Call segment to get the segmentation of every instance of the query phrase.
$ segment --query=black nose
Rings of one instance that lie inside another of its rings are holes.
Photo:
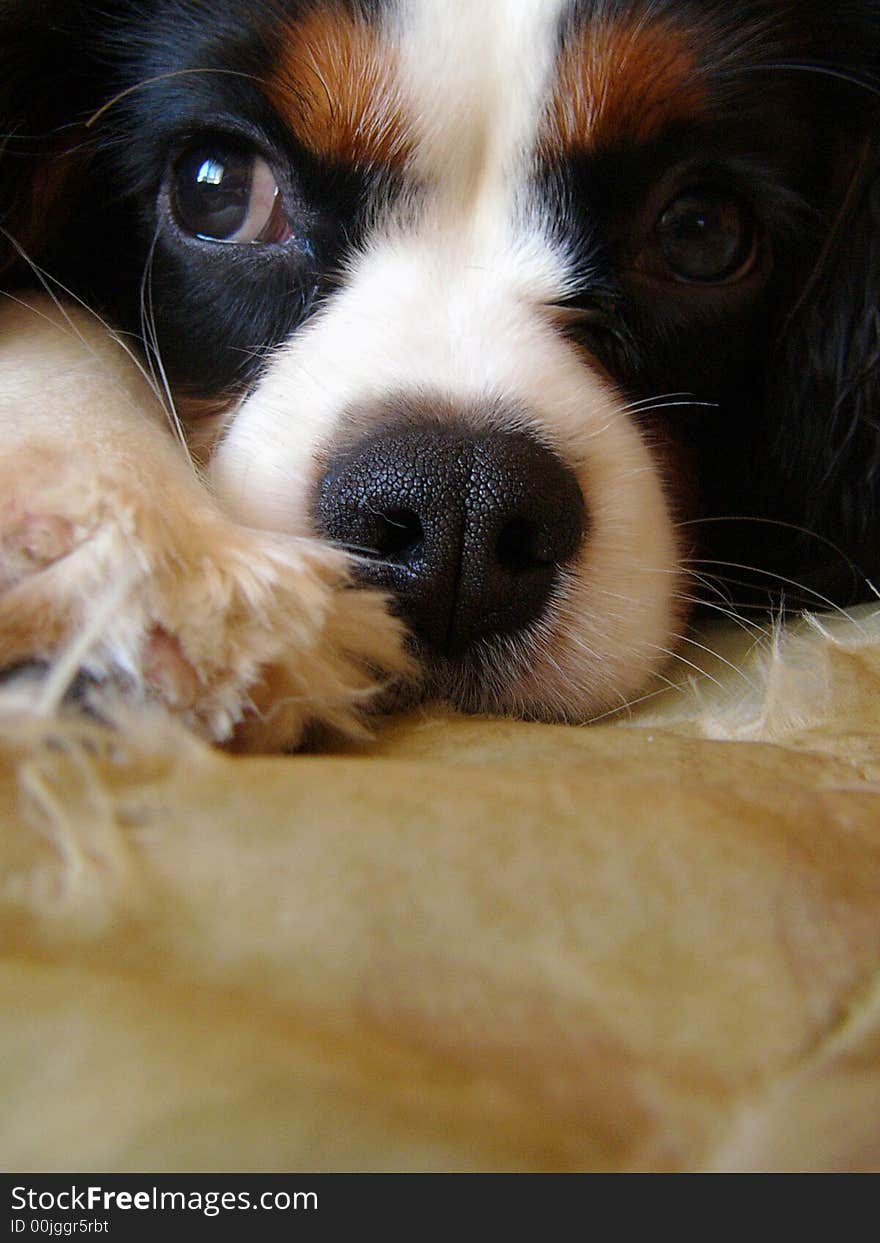
[[[470,433],[452,428],[403,429],[371,437],[334,459],[320,484],[317,508],[318,524],[326,535],[369,558],[361,566],[362,578],[395,594],[401,614],[418,637],[436,652],[456,657],[481,638],[519,631],[539,616],[546,605],[561,566],[578,551],[586,524],[582,493],[572,472],[555,454],[524,433]]]

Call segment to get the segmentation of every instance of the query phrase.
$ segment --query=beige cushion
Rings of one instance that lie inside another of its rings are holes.
[[[720,630],[704,640],[719,656],[688,648],[684,688],[642,703],[629,719],[580,728],[463,719],[431,713],[385,722],[374,745],[331,755],[243,759],[211,751],[154,717],[135,717],[117,734],[25,717],[9,703],[0,728],[0,916],[5,950],[0,977],[0,1165],[9,1170],[497,1170],[880,1169],[880,614],[866,609],[771,637]]]

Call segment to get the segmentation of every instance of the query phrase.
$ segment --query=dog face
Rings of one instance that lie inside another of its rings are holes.
[[[355,553],[360,576],[389,590],[411,630],[422,673],[419,692],[466,708],[557,719],[588,720],[639,694],[678,642],[692,595],[693,517],[769,516],[822,531],[822,520],[784,498],[784,472],[757,466],[780,440],[779,418],[768,424],[768,391],[779,392],[781,368],[768,343],[789,334],[806,276],[828,257],[829,230],[872,168],[870,95],[859,86],[877,39],[877,7],[855,4],[829,18],[820,5],[762,1],[699,5],[680,0],[488,0],[451,6],[428,0],[233,0],[219,8],[193,0],[156,0],[124,6],[112,21],[87,3],[85,30],[56,22],[57,55],[77,49],[76,116],[31,119],[54,135],[11,216],[27,249],[124,327],[142,334],[227,510],[247,526],[330,539]]]

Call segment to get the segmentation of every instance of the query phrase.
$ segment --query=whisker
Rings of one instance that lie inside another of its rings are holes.
[[[759,687],[741,668],[715,650],[692,638],[678,634],[673,633],[671,637],[695,647],[720,662],[743,678],[752,691],[759,693]]]
[[[816,62],[800,62],[783,60],[783,61],[753,64],[749,66],[749,71],[768,71],[792,70],[799,72],[811,73],[841,81],[864,90],[873,95],[880,97],[880,87],[864,78],[833,65]]]
[[[806,585],[798,584],[799,592],[786,595],[783,588],[769,585],[759,589],[755,581],[730,575],[718,576],[729,587],[740,587],[752,593],[762,590],[767,592],[768,597],[765,601],[747,599],[731,601],[731,605],[739,611],[762,615],[766,615],[772,610],[773,602],[770,593],[777,592],[781,600],[785,601],[784,610],[797,609],[803,611],[823,609],[827,607],[810,598],[809,589]],[[831,611],[839,611],[838,606],[832,604]],[[764,571],[767,575],[773,577],[771,571]],[[755,572],[754,567],[747,567],[750,571]]]
[[[128,96],[155,83],[182,76],[197,75],[220,75],[233,76],[260,84],[261,80],[256,75],[231,69],[230,68],[186,68],[166,72],[141,80],[119,92],[104,104],[85,121],[85,128],[92,128],[105,114]]]
[[[758,639],[765,633],[766,628],[753,620],[741,616],[735,611],[735,607],[729,608],[704,600],[699,597],[678,593],[674,593],[672,598],[687,604],[719,613],[724,619],[735,625],[751,638]]]
[[[679,398],[690,398],[694,395],[688,390],[680,390],[678,391],[672,391],[643,398],[633,400],[625,405],[624,409],[628,410],[637,409],[644,404],[656,401],[672,400]]]
[[[83,336],[71,318],[55,291],[53,285],[90,316],[107,331],[108,336],[125,354],[133,364],[159,402],[164,404],[154,376],[150,373],[137,353],[109,323],[92,307],[60,281],[35,262],[12,235],[0,225],[0,230],[35,275],[41,286],[66,323],[69,334],[80,343],[91,358],[100,365],[102,361],[100,356]],[[5,290],[0,292],[8,300],[29,310],[35,315],[61,329],[59,324],[24,300]],[[111,377],[112,385],[130,401],[124,389]]]
[[[858,568],[842,547],[827,537],[807,527],[788,521],[765,517],[745,515],[719,515],[680,521],[675,524],[677,528],[723,523],[754,523],[792,531],[810,538],[823,545],[840,557],[857,577],[862,577]]]
[[[623,412],[630,413],[643,414],[655,412],[660,410],[686,408],[705,408],[720,409],[720,403],[693,399],[685,400],[659,402],[640,406],[636,411],[626,407]]]
[[[735,608],[735,603],[724,582],[702,574],[690,567],[686,571],[688,578],[731,606]]]
[[[359,565],[392,569],[399,568],[399,563],[391,560],[377,558],[374,551],[368,548],[335,540],[327,540],[331,547],[349,556]]]
[[[719,403],[697,399],[694,394],[688,391],[677,391],[646,397],[625,403],[621,408],[623,413],[648,413],[663,409],[683,407],[704,407],[719,408]]]
[[[715,566],[739,570],[754,574],[758,574],[795,588],[800,592],[812,597],[833,613],[837,613],[846,618],[857,628],[862,636],[867,639],[867,634],[856,618],[847,610],[820,592],[804,584],[780,574],[755,566],[733,562],[695,558],[693,564]],[[738,585],[747,586],[752,584],[739,580]]]
[[[667,684],[640,696],[623,702],[623,703],[587,719],[586,724],[596,724],[611,717],[615,717],[659,696],[668,694],[670,690],[683,694],[687,689],[683,686],[672,682],[658,674],[654,674]]]
[[[665,655],[675,661],[687,666],[701,677],[710,681],[720,689],[724,691],[725,687],[721,682],[711,674],[675,651],[657,644],[649,644],[652,650],[655,650]]]
[[[152,274],[155,251],[158,239],[158,232],[154,237],[148,253],[140,288],[140,315],[147,357],[156,387],[165,398],[162,403],[172,432],[182,448],[193,471],[199,473],[191,455],[184,428],[178,412],[165,367],[161,359],[152,292]]]

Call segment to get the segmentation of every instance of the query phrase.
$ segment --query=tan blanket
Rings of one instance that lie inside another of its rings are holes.
[[[121,735],[27,718],[8,705],[0,733],[0,914],[3,942],[0,1060],[0,1166],[15,1170],[487,1170],[880,1169],[880,614],[868,609],[779,639],[714,634],[690,686],[643,704],[630,719],[581,729],[423,715],[386,722],[374,745],[335,755],[239,759],[212,752],[157,720],[131,721]]]

